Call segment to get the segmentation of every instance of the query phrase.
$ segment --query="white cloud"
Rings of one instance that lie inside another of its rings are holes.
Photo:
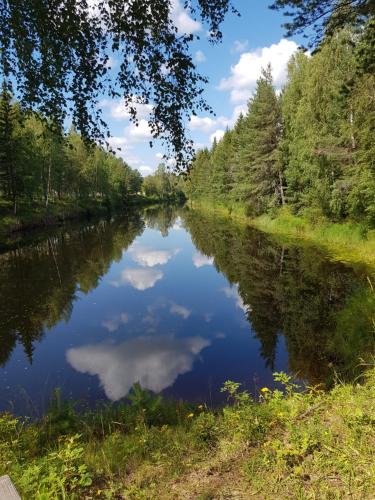
[[[199,252],[195,252],[197,253],[194,253],[192,259],[195,267],[198,268],[209,265],[213,265],[214,260],[212,257],[208,257],[204,255]]]
[[[153,173],[153,169],[150,167],[146,165],[141,165],[138,169],[139,171],[144,177]]]
[[[117,99],[113,100],[107,99],[103,99],[99,105],[103,108],[108,109],[111,117],[117,120],[129,119],[131,115],[127,107],[124,99]],[[153,108],[152,104],[147,104],[141,101],[140,97],[133,96],[131,100],[131,107],[134,107],[136,110],[138,119],[142,119],[148,117],[151,112],[152,112]]]
[[[173,303],[172,304],[170,308],[170,312],[173,314],[176,314],[180,316],[184,319],[186,319],[190,316],[191,312],[192,311],[183,306]]]
[[[202,62],[206,61],[206,57],[202,50],[198,50],[195,54],[195,58],[196,62]]]
[[[214,129],[218,127],[233,127],[236,121],[241,113],[245,114],[247,110],[247,106],[244,104],[240,104],[235,106],[232,113],[232,117],[228,118],[224,116],[220,116],[214,119],[210,117],[200,117],[193,115],[190,118],[189,122],[189,126],[191,130],[197,130],[204,133],[207,133]],[[194,147],[199,147],[197,143]]]
[[[176,166],[176,162],[177,163],[175,158],[169,158],[166,160],[166,164],[167,166],[172,168]]]
[[[227,298],[230,298],[235,300],[236,307],[240,309],[245,313],[247,313],[249,309],[244,303],[243,300],[239,294],[238,289],[238,285],[236,285],[232,287],[226,287],[222,289]]]
[[[154,250],[146,247],[142,247],[137,245],[132,247],[129,251],[131,253],[133,261],[142,266],[153,267],[157,265],[163,265],[167,264],[169,260],[180,252],[180,249],[158,250]]]
[[[172,228],[174,230],[178,231],[183,229],[182,221],[180,217],[178,217],[175,222]]]
[[[213,129],[216,125],[217,121],[209,117],[200,117],[193,115],[192,115],[189,122],[189,126],[191,130],[198,130],[202,132],[206,132],[206,133]]]
[[[129,268],[122,271],[121,275],[120,280],[116,280],[111,282],[112,286],[119,287],[128,283],[134,288],[141,291],[151,288],[155,286],[156,282],[162,279],[164,275],[162,271],[154,269],[134,268]]]
[[[181,4],[179,0],[171,0],[172,7],[171,12],[171,18],[176,27],[180,33],[191,34],[201,30],[202,28],[201,24],[190,17],[188,13]]]
[[[112,148],[116,149],[118,148],[122,148],[126,146],[126,149],[132,149],[133,146],[128,144],[128,140],[126,137],[122,136],[113,136],[109,138],[108,137],[108,142]]]
[[[195,151],[206,148],[207,147],[209,147],[208,144],[199,142],[195,142],[193,148],[194,146]]]
[[[113,332],[117,331],[122,324],[124,324],[128,323],[129,319],[129,315],[126,313],[122,313],[119,315],[117,315],[111,318],[106,320],[101,323],[103,327],[112,333]]]
[[[125,128],[125,133],[131,141],[136,142],[142,141],[146,139],[152,139],[152,133],[150,127],[146,119],[141,119],[137,124],[133,123],[129,125]]]
[[[280,88],[286,82],[287,68],[287,64],[293,53],[297,50],[298,46],[294,41],[283,39],[279,43],[266,47],[260,48],[250,52],[243,53],[240,58],[237,64],[231,67],[231,75],[227,78],[222,79],[219,86],[219,90],[229,90],[231,93],[231,101],[235,103],[246,101],[252,94],[256,86],[256,82],[261,73],[261,69],[266,67],[270,63],[272,67],[272,73],[274,80],[275,87]]]
[[[222,139],[225,133],[225,130],[219,129],[214,132],[214,133],[210,135],[210,142],[213,143],[215,138],[218,143],[221,139]]]
[[[106,395],[111,401],[116,401],[127,395],[134,383],[139,382],[143,388],[159,392],[173,384],[179,375],[185,374],[191,370],[196,359],[202,350],[210,345],[210,341],[198,336],[178,339],[166,336],[157,337],[139,337],[117,345],[98,344],[69,349],[66,354],[67,361],[76,370],[80,372],[98,376]]]
[[[158,152],[158,154],[157,152],[155,156],[158,160],[162,160],[164,156],[162,153]]]
[[[248,40],[241,41],[239,40],[235,40],[231,50],[232,53],[241,53],[245,51],[248,45]]]

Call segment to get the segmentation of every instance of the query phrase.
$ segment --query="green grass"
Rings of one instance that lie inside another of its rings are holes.
[[[229,216],[242,223],[247,223],[263,231],[286,239],[298,241],[308,241],[326,248],[334,259],[342,261],[357,263],[364,263],[371,266],[375,266],[375,229],[369,229],[365,224],[350,221],[346,222],[331,222],[323,217],[311,215],[307,216],[293,215],[287,208],[276,210],[271,214],[265,214],[255,218],[247,217],[243,208],[235,205],[231,207],[221,205],[213,206],[212,204],[198,202],[193,208],[206,211],[214,211],[220,215]]]
[[[41,420],[33,423],[4,414],[0,419],[0,474],[9,474],[24,498],[67,498],[71,499],[92,498],[246,498],[279,499],[294,498],[331,499],[338,498],[371,499],[375,490],[375,369],[369,369],[362,384],[338,384],[328,394],[312,387],[301,391],[286,374],[274,374],[281,389],[262,388],[255,399],[241,390],[238,384],[227,382],[224,389],[228,396],[228,404],[220,410],[213,411],[204,406],[192,406],[155,397],[136,386],[128,403],[79,412],[72,405],[62,401],[57,393],[48,414]]]

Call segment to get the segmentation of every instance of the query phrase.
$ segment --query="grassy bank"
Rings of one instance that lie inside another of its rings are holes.
[[[0,420],[0,474],[9,474],[24,498],[135,498],[208,498],[320,498],[373,498],[375,489],[375,371],[370,369],[363,384],[339,385],[326,394],[313,387],[301,392],[285,374],[275,374],[282,390],[261,389],[256,401],[232,382],[224,385],[230,402],[222,410],[214,412],[205,407],[165,401],[149,394],[136,387],[128,404],[77,413],[71,405],[61,402],[57,394],[47,416],[39,422],[29,423],[4,414]]]
[[[230,208],[219,205],[215,206],[200,202],[193,205],[194,209],[206,211],[214,211],[221,215],[232,217],[242,223],[250,224],[260,230],[289,240],[308,241],[326,248],[333,258],[342,261],[364,263],[371,266],[375,266],[375,230],[368,228],[364,225],[356,222],[334,223],[322,217],[304,217],[291,214],[288,209],[278,210],[271,215],[265,214],[256,218],[247,217],[243,209],[235,206]]]

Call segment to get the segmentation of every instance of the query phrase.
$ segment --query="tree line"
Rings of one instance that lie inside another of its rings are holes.
[[[224,204],[230,207],[237,204],[245,207],[248,215],[258,215],[287,204],[292,211],[314,217],[322,215],[336,221],[349,217],[375,224],[375,73],[372,65],[365,62],[373,43],[374,21],[369,21],[364,29],[344,28],[322,42],[317,51],[312,56],[299,50],[291,59],[288,65],[287,83],[279,94],[273,84],[271,67],[264,68],[248,105],[246,114],[240,115],[233,129],[227,129],[221,141],[213,141],[212,147],[198,151],[191,165],[186,186],[188,196],[192,199]]]
[[[54,123],[43,120],[35,113],[25,113],[20,103],[12,101],[12,94],[4,81],[0,97],[0,201],[11,204],[15,214],[20,205],[44,204],[46,208],[53,201],[80,201],[84,203],[91,199],[111,205],[124,202],[141,190],[142,177],[138,171],[132,168],[122,159],[100,146],[87,146],[73,126],[66,135],[61,127],[57,127]]]

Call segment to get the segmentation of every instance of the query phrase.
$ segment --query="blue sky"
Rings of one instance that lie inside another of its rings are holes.
[[[213,45],[208,42],[206,32],[208,28],[191,19],[182,7],[183,0],[171,0],[174,5],[172,15],[178,30],[199,35],[201,39],[190,44],[199,72],[210,79],[205,92],[205,97],[217,116],[207,114],[194,117],[188,125],[189,133],[197,148],[210,145],[214,135],[219,139],[227,126],[231,127],[241,110],[246,109],[246,103],[254,89],[256,81],[260,74],[260,70],[270,62],[273,68],[275,86],[280,89],[285,81],[287,62],[301,40],[293,39],[285,40],[282,26],[284,19],[282,14],[268,9],[271,0],[233,0],[242,17],[229,15],[222,27],[223,41],[218,45]],[[153,148],[149,148],[150,135],[147,123],[147,107],[140,106],[140,126],[136,127],[130,123],[121,101],[103,100],[101,104],[103,109],[104,117],[108,124],[113,137],[111,141],[114,147],[121,147],[119,154],[134,168],[138,168],[143,175],[150,174],[155,170],[165,151],[157,141]],[[112,66],[116,71],[116,59]]]

